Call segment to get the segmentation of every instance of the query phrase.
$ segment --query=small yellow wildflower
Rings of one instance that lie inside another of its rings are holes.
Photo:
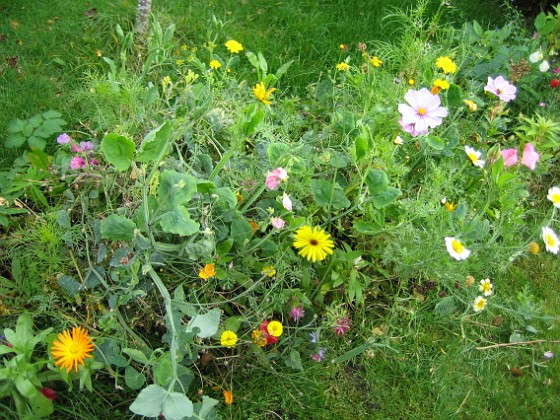
[[[470,112],[474,112],[476,111],[478,107],[476,103],[475,102],[471,100],[466,99],[462,101],[464,102],[464,103],[468,108]]]
[[[340,62],[340,63],[336,65],[336,69],[340,71],[347,71],[350,67],[350,65],[348,63],[344,62]]]
[[[178,59],[177,61],[176,59],[176,65],[181,66],[183,66],[184,65],[186,61],[182,59]]]
[[[267,342],[267,339],[265,333],[260,330],[256,329],[252,331],[251,336],[253,343],[257,345],[258,347],[262,347],[266,346]]]
[[[538,254],[540,250],[540,248],[539,244],[535,242],[531,242],[528,246],[529,253],[534,254]]]
[[[232,53],[238,53],[243,50],[243,48],[242,44],[232,39],[230,40],[228,40],[225,44],[226,48]]]
[[[433,86],[431,92],[433,95],[437,94],[443,90],[445,90],[449,89],[450,85],[446,80],[442,79],[436,79],[433,84]]]
[[[274,277],[276,273],[276,269],[271,265],[267,266],[266,266],[262,269],[261,274],[266,275],[270,277]]]
[[[256,85],[252,88],[254,94],[256,98],[264,104],[268,105],[272,103],[268,100],[272,94],[276,89],[274,88],[269,88],[267,91],[263,82],[260,82],[260,83]]]
[[[223,390],[224,402],[224,404],[229,405],[231,405],[233,401],[233,395],[231,391],[227,390]]]
[[[441,56],[437,58],[436,63],[436,67],[440,68],[446,74],[448,74],[453,73],[457,71],[457,67],[455,63],[449,57],[445,56]]]
[[[346,44],[340,44],[339,47],[340,50],[347,51],[349,50],[349,46]]]
[[[211,69],[217,69],[221,67],[222,65],[219,61],[214,59],[210,61],[209,65]]]
[[[228,348],[234,348],[238,340],[237,334],[234,332],[230,330],[226,330],[221,334],[220,341],[221,345]]]
[[[267,325],[267,330],[270,335],[274,337],[279,337],[282,335],[283,331],[283,325],[278,321],[272,321]]]
[[[415,81],[413,79],[409,79],[408,82],[409,85],[411,86],[415,84]]]
[[[375,67],[381,67],[381,66],[383,63],[383,61],[378,58],[380,57],[374,56],[370,61],[371,65],[373,65]]]
[[[457,208],[457,204],[453,202],[446,202],[444,205],[446,209],[447,210],[451,212],[455,210]]]
[[[199,272],[199,277],[203,279],[208,279],[215,276],[216,274],[215,269],[215,265],[211,263],[212,264],[206,264],[204,268],[202,268]]]

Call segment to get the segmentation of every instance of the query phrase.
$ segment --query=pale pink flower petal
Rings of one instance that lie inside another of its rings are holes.
[[[488,81],[486,87],[485,85],[484,90],[498,96],[500,100],[508,102],[516,98],[516,94],[517,88],[506,80],[501,76],[499,76],[494,79],[492,77],[488,77]]]
[[[73,170],[76,170],[80,168],[85,168],[87,165],[87,163],[85,159],[81,157],[77,156],[74,156],[71,160],[70,164],[70,168]]]
[[[521,163],[526,166],[531,170],[535,170],[537,162],[541,159],[539,154],[531,143],[527,143],[525,146],[523,151]]]
[[[288,195],[286,194],[285,193],[282,197],[282,204],[284,208],[288,211],[292,211],[293,205],[292,206],[292,201]]]
[[[266,176],[265,184],[268,189],[272,190],[276,189],[283,180],[289,178],[286,170],[280,167],[279,167],[268,173],[267,178]]]
[[[503,158],[505,168],[506,167],[515,165],[518,161],[518,157],[517,150],[512,148],[512,149],[501,150],[501,154]]]
[[[278,217],[276,217],[271,219],[271,224],[274,228],[279,229],[281,229],[285,227],[286,223],[284,220]]]

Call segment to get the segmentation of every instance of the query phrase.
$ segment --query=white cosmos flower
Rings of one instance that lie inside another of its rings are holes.
[[[543,60],[539,66],[540,73],[541,72],[547,72],[550,68],[550,66],[547,60]]]
[[[473,304],[473,308],[475,312],[479,312],[483,310],[487,305],[487,301],[484,297],[480,296],[479,296],[474,300]]]
[[[484,167],[485,161],[480,159],[482,153],[468,146],[465,146],[465,152],[475,167],[476,166],[482,168]]]
[[[542,239],[545,244],[546,250],[556,255],[560,249],[560,242],[557,235],[555,233],[550,227],[542,227]]]
[[[464,247],[460,241],[453,237],[445,237],[445,241],[448,252],[450,256],[457,260],[464,260],[468,258],[470,254],[470,250]]]
[[[479,291],[483,293],[484,296],[488,296],[492,295],[493,291],[493,285],[490,280],[491,279],[484,279],[480,281]]]
[[[547,199],[548,199],[552,202],[555,207],[560,208],[560,188],[559,188],[555,186],[551,188],[548,191]]]

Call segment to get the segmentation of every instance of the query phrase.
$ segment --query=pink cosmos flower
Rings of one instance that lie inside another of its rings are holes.
[[[81,157],[77,156],[74,156],[71,161],[70,163],[70,167],[72,170],[76,170],[80,168],[85,168],[87,165],[87,163],[85,159]]]
[[[448,115],[448,111],[441,106],[441,101],[438,95],[434,95],[425,87],[418,91],[410,90],[406,93],[404,98],[408,104],[399,104],[398,109],[401,114],[399,121],[403,131],[411,133],[413,137],[427,133],[429,128],[434,128],[442,124],[442,119]]]
[[[276,189],[283,180],[288,178],[287,171],[281,167],[279,167],[268,173],[267,178],[266,176],[265,184],[268,189],[272,190]]]
[[[271,224],[274,228],[279,229],[283,229],[286,224],[286,222],[282,219],[278,217],[276,217],[271,219]]]
[[[537,162],[541,159],[539,154],[531,143],[527,143],[525,146],[523,151],[521,163],[526,166],[531,170],[535,170]]]
[[[292,307],[291,312],[290,310],[290,315],[294,322],[297,322],[304,317],[305,313],[305,311],[302,305],[298,305],[300,306],[296,306]]]
[[[284,208],[288,211],[292,211],[292,201],[288,195],[284,193],[282,197],[282,204]]]
[[[69,135],[67,133],[63,133],[58,136],[56,141],[57,141],[58,144],[66,144],[70,143],[71,139]]]
[[[501,154],[503,158],[504,164],[505,167],[512,166],[516,164],[517,164],[518,160],[517,150],[512,148],[513,149],[500,150]]]
[[[516,98],[516,94],[517,88],[502,77],[502,76],[498,76],[495,80],[488,76],[488,81],[486,87],[485,85],[484,90],[498,96],[500,100],[508,102]]]

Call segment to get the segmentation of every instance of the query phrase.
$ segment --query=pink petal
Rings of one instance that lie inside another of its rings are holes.
[[[518,161],[517,150],[515,149],[507,149],[505,150],[501,150],[501,154],[503,158],[505,168],[506,167],[515,165]]]
[[[531,170],[535,170],[537,162],[540,160],[540,156],[531,143],[527,143],[524,148],[521,163],[526,166]]]

